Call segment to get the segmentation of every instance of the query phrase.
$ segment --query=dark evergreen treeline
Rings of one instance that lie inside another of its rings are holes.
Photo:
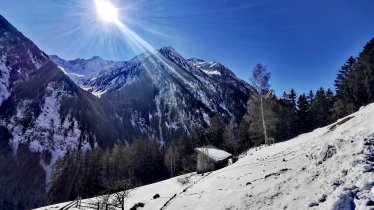
[[[255,94],[248,100],[248,109],[243,118],[235,121],[227,122],[218,115],[212,117],[210,127],[206,129],[200,128],[164,146],[159,145],[155,140],[150,141],[143,138],[138,138],[130,145],[116,145],[105,150],[98,148],[85,154],[77,153],[70,153],[57,163],[48,197],[50,203],[59,202],[74,199],[78,196],[89,197],[105,192],[106,183],[122,180],[127,180],[134,186],[143,185],[188,172],[195,171],[196,158],[194,152],[194,148],[202,145],[211,144],[237,155],[252,147],[260,145],[265,143],[261,110],[266,123],[266,135],[277,142],[287,140],[301,134],[332,123],[338,119],[356,111],[361,107],[374,101],[374,38],[365,47],[362,53],[356,58],[351,57],[338,73],[335,82],[336,94],[330,89],[321,88],[316,91],[299,94],[293,89],[279,97],[268,90],[261,90],[262,103]],[[255,67],[267,71],[263,66],[259,65]]]
[[[374,102],[374,38],[367,43],[367,44],[357,58],[350,57],[338,72],[335,82],[335,93],[330,89],[321,88],[315,92],[312,91],[298,95],[294,89],[287,93],[283,93],[282,97],[278,98],[272,93],[267,98],[263,100],[263,106],[267,131],[269,137],[273,138],[277,141],[283,141],[294,137],[298,135],[332,123],[339,119],[356,111],[361,107]],[[249,142],[248,145],[256,146],[265,143],[260,112],[259,97],[254,96],[249,99],[247,112],[240,123],[237,132],[242,134],[235,138],[239,140],[241,136],[246,136],[244,142]],[[260,65],[255,68],[265,68]]]
[[[45,192],[46,187],[45,184],[45,173],[43,169],[40,165],[40,159],[43,155],[31,152],[26,145],[21,144],[15,154],[13,152],[6,141],[3,141],[4,130],[0,129],[0,172],[5,175],[0,176],[0,209],[8,210],[15,209],[31,209],[40,206],[45,205],[46,203],[47,196]]]
[[[98,148],[84,154],[79,151],[66,154],[64,158],[59,160],[56,164],[52,179],[51,187],[48,193],[48,199],[49,203],[55,203],[74,199],[80,196],[84,198],[91,197],[107,192],[106,186],[110,183],[115,183],[126,180],[133,186],[137,186],[154,182],[166,177],[166,171],[163,162],[163,158],[162,151],[158,142],[154,140],[150,141],[143,138],[137,138],[130,146],[122,145],[114,145],[113,148],[105,150]]]

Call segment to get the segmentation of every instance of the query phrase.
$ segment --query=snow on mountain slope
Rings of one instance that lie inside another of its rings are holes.
[[[0,72],[1,76],[0,81],[0,106],[4,100],[5,101],[10,95],[9,84],[10,71],[3,60],[1,60],[0,63]]]
[[[75,81],[80,87],[98,97],[105,106],[115,107],[116,116],[126,128],[125,140],[131,142],[132,138],[140,135],[152,138],[156,138],[161,142],[173,141],[183,134],[187,133],[192,129],[203,126],[209,126],[211,117],[218,113],[223,120],[227,121],[240,119],[246,110],[246,103],[252,92],[250,85],[239,79],[228,69],[222,65],[217,63],[212,72],[219,71],[220,77],[213,77],[205,73],[209,67],[203,70],[193,65],[192,60],[183,58],[173,47],[166,47],[150,52],[146,52],[136,56],[129,61],[113,63],[97,58],[92,61],[79,59],[72,61],[65,61],[55,56],[50,57],[66,72],[73,72],[79,79]],[[92,71],[90,76],[79,76],[87,74],[82,71]],[[87,65],[92,62],[97,65]],[[73,77],[71,73],[67,75]]]
[[[74,150],[87,150],[97,145],[102,146],[113,145],[119,138],[119,134],[114,128],[111,116],[100,104],[98,99],[80,88],[72,81],[51,61],[45,53],[0,15],[0,129],[2,133],[0,137],[3,151],[17,153],[21,147],[29,149],[33,154],[40,154],[40,164],[46,173],[46,183],[49,183],[52,167],[58,158],[63,156],[66,152]],[[7,177],[6,172],[0,170],[0,177]],[[30,174],[30,179],[35,178],[34,174]],[[19,181],[14,177],[15,182]],[[15,154],[13,158],[18,158]]]
[[[206,61],[202,59],[195,58],[191,58],[186,60],[192,66],[198,69],[203,72],[211,78],[211,77],[217,80],[224,80],[227,82],[243,89],[245,88],[252,89],[252,87],[246,82],[236,77],[236,76],[232,71],[222,64],[216,61]]]
[[[201,59],[193,58],[189,59],[188,58],[188,62],[197,68],[201,70],[205,73],[209,75],[215,75],[219,76],[224,75],[232,77],[236,77],[228,68],[218,62],[214,61],[205,61]]]
[[[78,84],[81,84],[82,81],[90,79],[98,75],[103,72],[109,71],[123,66],[127,62],[119,61],[111,61],[105,60],[98,56],[95,56],[89,59],[64,60],[56,55],[50,55],[49,58],[59,66],[72,80]]]
[[[4,18],[0,14],[0,106],[11,94],[13,87],[17,84],[28,79],[33,72],[39,68],[48,61],[46,54],[38,49],[30,40],[25,37]]]
[[[17,113],[8,120],[4,119],[0,121],[0,125],[6,126],[12,136],[9,142],[14,152],[17,151],[19,145],[22,144],[28,145],[29,150],[35,153],[41,153],[47,151],[52,155],[50,161],[46,162],[42,159],[40,163],[46,172],[46,182],[48,187],[52,172],[52,168],[58,159],[64,156],[66,152],[81,148],[83,151],[91,149],[88,139],[80,129],[78,121],[70,115],[63,118],[60,114],[60,104],[62,100],[62,97],[69,97],[60,84],[51,81],[48,85],[41,108],[39,115],[35,116],[35,120],[31,125],[23,126],[21,122],[27,121],[28,116],[30,116],[30,106],[32,106],[33,102],[32,100],[25,100],[17,105]]]
[[[130,195],[126,202],[126,209],[130,208],[140,201],[146,205],[141,209],[293,209],[297,210],[304,209],[329,209],[333,210],[374,209],[374,104],[371,104],[336,124],[318,129],[310,133],[301,135],[291,140],[255,150],[251,148],[246,155],[230,166],[201,176],[195,173],[187,174],[190,180],[190,184],[182,185],[177,181],[178,177],[131,190]],[[39,209],[53,209],[67,205],[64,203]],[[157,194],[161,195],[156,200],[152,197]],[[82,203],[89,202],[89,200],[83,200]]]

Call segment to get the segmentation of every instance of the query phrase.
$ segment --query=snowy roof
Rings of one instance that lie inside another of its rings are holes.
[[[207,146],[196,148],[195,149],[196,152],[199,152],[203,154],[208,155],[208,157],[215,161],[220,161],[226,159],[231,156],[232,156],[231,154],[223,150],[221,150],[213,146],[209,145],[210,146]]]

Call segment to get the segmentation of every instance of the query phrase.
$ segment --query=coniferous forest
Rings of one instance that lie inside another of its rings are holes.
[[[197,0],[188,1],[148,0],[136,1],[122,0],[37,1],[26,5],[24,0],[0,0],[0,210],[59,209],[131,210],[176,209],[285,209],[289,210],[310,209],[374,209],[374,26],[373,0],[355,1],[329,1]]]
[[[106,148],[97,148],[84,154],[77,152],[70,152],[56,164],[49,191],[47,196],[41,196],[39,200],[49,203],[54,203],[74,199],[78,196],[85,197],[90,197],[106,193],[106,183],[115,183],[125,179],[134,187],[154,182],[196,170],[196,157],[193,149],[198,146],[210,144],[226,150],[236,156],[244,152],[249,148],[259,146],[265,143],[261,121],[260,112],[261,108],[259,96],[255,94],[248,100],[248,109],[242,119],[227,122],[217,115],[212,118],[210,127],[206,129],[202,128],[191,131],[191,135],[185,135],[173,142],[162,146],[155,140],[150,141],[140,137],[136,139],[129,145],[116,145]],[[262,102],[268,137],[276,142],[281,142],[332,123],[358,110],[362,107],[374,101],[374,39],[371,39],[366,45],[361,53],[356,57],[350,57],[337,73],[335,83],[335,90],[321,88],[304,93],[298,93],[294,88],[278,97],[272,92],[269,84],[270,74],[267,79],[267,93]],[[254,67],[266,73],[271,72],[260,64]]]

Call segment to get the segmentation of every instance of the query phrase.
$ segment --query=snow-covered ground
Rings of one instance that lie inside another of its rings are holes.
[[[143,208],[137,209],[293,209],[297,210],[304,209],[374,209],[374,104],[372,104],[351,115],[348,121],[318,129],[310,133],[304,134],[291,140],[256,150],[252,149],[235,163],[223,169],[202,175],[194,173],[183,175],[189,177],[191,183],[183,185],[178,182],[178,177],[138,188],[132,190],[126,204],[126,209],[131,208],[135,204],[141,202],[145,204]],[[39,209],[53,209],[67,205],[65,203],[52,206],[44,207]],[[160,194],[159,198],[153,199],[155,194]]]

